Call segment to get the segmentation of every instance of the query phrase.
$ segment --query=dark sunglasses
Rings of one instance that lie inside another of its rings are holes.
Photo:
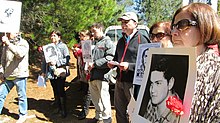
[[[151,33],[153,34],[150,34],[150,38],[152,41],[155,37],[160,40],[164,38],[165,36],[169,36],[169,34],[160,32],[156,34]]]
[[[172,30],[175,28],[180,31],[185,30],[191,27],[192,26],[197,26],[197,22],[193,20],[185,19],[179,21],[175,24],[172,24],[171,29]]]

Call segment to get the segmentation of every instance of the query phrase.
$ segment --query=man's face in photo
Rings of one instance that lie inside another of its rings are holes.
[[[153,71],[151,72],[150,83],[151,81],[150,89],[150,93],[151,99],[153,104],[157,105],[164,101],[168,95],[169,89],[168,82],[164,77],[164,73],[159,71]]]

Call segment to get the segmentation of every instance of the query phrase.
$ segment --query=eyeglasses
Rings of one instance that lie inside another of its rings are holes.
[[[179,21],[175,24],[172,24],[171,29],[172,30],[175,28],[180,31],[185,30],[189,28],[191,27],[189,26],[197,26],[197,22],[192,20],[186,19],[184,19]]]
[[[150,34],[150,38],[152,41],[155,37],[160,40],[164,38],[165,36],[169,36],[169,34],[160,32],[156,34],[151,33],[153,34]]]

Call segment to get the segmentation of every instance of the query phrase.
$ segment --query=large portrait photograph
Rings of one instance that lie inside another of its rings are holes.
[[[137,101],[135,108],[134,115],[131,119],[135,120],[131,122],[135,123],[139,122],[142,123],[184,123],[188,122],[190,109],[193,95],[194,84],[196,77],[195,53],[194,48],[185,49],[185,48],[153,48],[149,49],[147,62],[147,67],[145,71],[143,80],[142,80],[140,92]]]

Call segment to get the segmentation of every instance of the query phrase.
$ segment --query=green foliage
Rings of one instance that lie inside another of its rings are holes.
[[[23,0],[22,3],[21,31],[24,33],[24,36],[29,42],[31,50],[30,51],[30,59],[36,58],[36,51],[37,47],[50,43],[49,36],[50,32],[55,29],[61,31],[62,35],[62,40],[67,43],[68,47],[72,47],[77,41],[77,34],[80,30],[87,29],[91,24],[95,22],[99,22],[103,23],[106,27],[113,24],[117,23],[117,18],[124,8],[124,5],[117,5],[117,2],[113,0],[46,0],[48,1],[40,0]]]
[[[182,0],[144,0],[142,3],[142,7],[145,8],[140,10],[146,11],[143,13],[145,13],[146,19],[148,26],[149,27],[155,23],[155,22],[164,21],[171,21],[173,15],[176,10],[181,6]]]
[[[21,30],[30,38],[35,41],[37,45],[43,45],[49,43],[48,35],[53,29],[57,29],[61,31],[63,35],[62,36],[63,40],[69,43],[68,44],[72,45],[77,42],[74,38],[79,31],[83,29],[87,29],[92,23],[97,22],[102,22],[106,26],[116,23],[117,15],[122,11],[123,7],[117,5],[116,1],[112,0],[84,0],[80,1],[76,0],[51,0],[47,1],[39,0],[31,0],[29,1],[23,1],[21,26]]]

